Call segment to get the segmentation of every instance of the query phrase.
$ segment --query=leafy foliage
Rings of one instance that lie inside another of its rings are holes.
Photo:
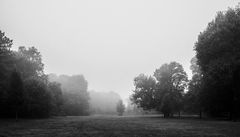
[[[161,110],[166,116],[170,116],[168,115],[175,112],[180,112],[183,106],[183,94],[188,82],[187,75],[182,66],[182,65],[176,62],[172,62],[168,64],[164,64],[158,69],[154,72],[154,75],[157,80],[156,93],[156,97],[158,101],[158,104],[157,109]]]
[[[85,113],[88,106],[87,82],[83,76],[74,76],[69,79],[70,83],[72,93],[68,95],[62,93],[61,84],[54,82],[49,82],[46,74],[44,74],[44,65],[42,62],[42,57],[39,51],[34,47],[27,48],[22,46],[16,51],[11,50],[12,40],[6,37],[4,33],[0,31],[0,117],[23,117],[27,118],[48,117],[51,115],[64,115],[63,109],[65,104],[65,108],[71,108],[78,111],[78,113]],[[75,104],[66,104],[71,101],[75,100]],[[64,95],[66,95],[68,101],[64,102]]]
[[[156,82],[154,78],[150,76],[149,77],[143,74],[141,74],[135,78],[134,81],[135,89],[131,99],[133,102],[144,109],[151,109],[155,107],[155,98],[154,100],[155,92],[155,88]]]
[[[85,79],[83,75],[75,75],[71,76],[63,75],[58,76],[54,74],[51,74],[47,77],[49,77],[50,81],[54,82],[58,82],[61,84],[61,88],[63,92],[62,96],[63,100],[63,103],[62,110],[65,115],[89,115],[89,95],[87,91],[88,86],[88,82]]]
[[[145,74],[141,74],[134,79],[135,90],[132,92],[134,92],[132,96],[131,100],[140,107],[141,107],[147,110],[152,109],[156,109],[159,111],[163,112],[165,116],[168,116],[176,112],[180,112],[183,107],[183,94],[188,82],[187,75],[182,66],[182,65],[176,62],[172,62],[168,64],[164,64],[158,69],[154,72],[154,77],[148,76],[150,77],[143,75]]]
[[[51,94],[47,89],[47,85],[40,79],[35,78],[31,78],[25,81],[25,93],[26,97],[25,104],[24,116],[31,117],[47,117],[50,115],[51,109]]]
[[[215,116],[220,114],[229,112],[231,116],[235,115],[239,115],[240,97],[240,90],[239,86],[240,76],[240,21],[240,8],[236,7],[235,9],[229,8],[225,13],[219,12],[214,20],[208,24],[208,27],[198,36],[198,40],[195,46],[198,62],[197,62],[201,69],[203,77],[202,80],[201,101],[204,108],[208,113]]]

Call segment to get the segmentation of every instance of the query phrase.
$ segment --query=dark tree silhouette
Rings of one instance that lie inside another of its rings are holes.
[[[10,84],[9,84],[10,86],[8,94],[8,105],[10,110],[8,111],[10,111],[10,115],[15,114],[16,121],[18,118],[19,113],[23,106],[24,100],[24,87],[23,82],[19,73],[16,70],[12,72],[10,79]]]
[[[239,115],[240,99],[240,89],[239,85],[240,73],[240,45],[239,47],[240,39],[240,10],[239,6],[234,9],[230,8],[225,12],[219,12],[213,21],[209,23],[207,28],[198,36],[198,40],[195,46],[195,49],[197,54],[198,64],[201,69],[203,77],[202,80],[201,101],[204,107],[205,111],[214,116],[221,115],[225,113],[229,113],[231,119]]]
[[[134,89],[133,93],[134,92],[131,98],[131,101],[138,105],[138,106],[144,108],[142,109],[147,110],[155,108],[155,102],[154,98],[155,94],[155,88],[156,82],[154,78],[150,76],[147,76],[143,74],[140,74],[140,75],[134,78],[135,91]]]
[[[56,82],[50,82],[48,85],[48,89],[51,94],[51,99],[52,111],[52,115],[61,115],[62,113],[63,97],[62,89],[61,88],[61,84]]]
[[[29,117],[33,118],[40,117],[46,117],[50,116],[51,108],[51,93],[47,90],[47,86],[41,79],[37,78],[30,78],[26,80],[25,85],[25,90],[26,98],[25,103],[24,117]]]
[[[136,104],[146,110],[157,109],[155,110],[161,111],[164,115],[166,118],[174,113],[178,112],[178,113],[180,117],[180,112],[183,108],[183,94],[188,82],[187,75],[182,66],[182,65],[176,62],[172,62],[168,64],[164,64],[158,69],[154,72],[154,77],[149,76],[149,77],[143,74],[141,74],[134,79],[135,90],[132,92],[134,92],[132,96],[131,97],[132,102]]]
[[[195,113],[199,113],[199,116],[201,119],[202,115],[202,109],[200,97],[201,86],[202,76],[200,69],[200,68],[197,64],[197,59],[195,56],[193,59],[192,57],[190,69],[192,70],[192,75],[193,73],[192,79],[190,81],[188,86],[188,90],[184,97],[184,101],[185,109],[186,112]]]
[[[157,80],[155,98],[157,101],[157,109],[163,112],[164,116],[168,117],[171,114],[178,112],[180,117],[180,111],[182,110],[183,104],[183,97],[184,91],[187,85],[188,79],[187,80],[187,75],[182,66],[182,65],[176,62],[172,62],[168,64],[164,64],[158,69],[154,72],[154,76]]]

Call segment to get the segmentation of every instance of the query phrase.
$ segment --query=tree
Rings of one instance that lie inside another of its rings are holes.
[[[48,89],[51,94],[51,99],[52,111],[53,115],[58,115],[62,113],[62,109],[61,107],[63,104],[63,96],[61,86],[61,84],[56,82],[49,82],[48,87]]]
[[[197,58],[195,57],[191,59],[191,64],[190,68],[192,71],[193,76],[188,85],[188,90],[184,97],[184,99],[185,111],[193,113],[199,113],[199,117],[201,118],[202,116],[202,109],[200,97],[201,85],[202,75],[200,69],[200,68],[197,64]]]
[[[24,116],[22,117],[33,117],[31,118],[40,117],[48,117],[50,116],[51,108],[51,94],[47,89],[47,85],[41,80],[43,79],[35,78],[30,78],[25,81],[25,90],[26,98],[24,106],[25,110],[24,111]]]
[[[162,111],[166,117],[167,117],[175,112],[178,112],[180,117],[180,112],[182,108],[183,98],[183,94],[188,82],[187,75],[182,66],[182,65],[176,62],[172,62],[168,64],[163,64],[160,68],[155,70],[154,75],[157,81],[156,85],[156,89],[155,98],[157,105],[157,110]]]
[[[14,114],[17,121],[18,117],[18,116],[24,102],[24,87],[23,82],[19,73],[15,70],[16,71],[12,72],[10,80],[10,84],[9,84],[10,86],[8,94],[7,103],[8,101],[9,110],[10,114],[8,115],[13,116]]]
[[[125,105],[124,105],[122,100],[118,100],[120,101],[117,103],[116,109],[120,117],[121,116],[122,116],[125,110]]]
[[[156,82],[154,78],[150,76],[147,76],[143,74],[140,74],[140,75],[134,78],[134,82],[135,90],[132,92],[134,92],[131,98],[131,101],[138,105],[138,106],[143,108],[145,110],[149,110],[155,108],[155,98],[154,100],[155,92],[155,88]]]
[[[220,114],[229,113],[231,118],[239,116],[240,96],[240,89],[239,85],[240,77],[240,45],[239,47],[240,39],[240,9],[238,5],[235,9],[230,8],[225,12],[219,12],[213,21],[209,23],[207,28],[198,36],[198,40],[195,45],[196,55],[198,62],[197,62],[201,69],[202,75],[203,75],[202,80],[201,101],[206,112],[214,116],[216,116]]]
[[[24,79],[27,79],[31,77],[40,77],[46,80],[46,79],[45,75],[43,71],[44,67],[44,64],[42,62],[42,58],[40,52],[34,47],[27,48],[22,46],[20,46],[17,52],[14,52],[15,58],[15,63],[19,70],[22,74]]]
[[[63,93],[63,112],[67,115],[89,115],[89,95],[87,91],[88,83],[85,79],[83,75],[75,75],[71,76],[63,75],[58,76],[54,74],[51,74],[48,76],[50,81],[54,82],[58,82],[62,85],[61,86]]]
[[[5,36],[5,33],[0,30],[0,116],[5,115],[4,113],[6,109],[7,99],[7,94],[9,81],[9,77],[11,74],[13,70],[11,68],[10,70],[11,62],[11,49],[10,51],[12,44],[12,40]]]

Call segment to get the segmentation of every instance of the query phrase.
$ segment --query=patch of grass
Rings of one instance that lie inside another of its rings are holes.
[[[19,120],[17,123],[13,120],[0,120],[0,137],[157,137],[155,136],[164,137],[229,137],[240,137],[240,122],[220,121],[216,121],[192,119],[165,119],[160,117],[154,116],[140,116],[136,117],[130,116],[125,116],[121,117],[117,116],[80,116],[78,117],[58,117],[49,119],[29,120]]]

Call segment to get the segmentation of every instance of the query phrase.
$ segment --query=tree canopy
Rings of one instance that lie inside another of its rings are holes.
[[[198,40],[195,45],[196,55],[198,61],[197,63],[200,67],[202,74],[202,81],[201,100],[205,110],[210,114],[214,116],[229,112],[231,117],[233,116],[239,115],[240,97],[240,89],[239,85],[240,77],[240,22],[240,10],[239,6],[235,8],[230,8],[225,12],[219,12],[213,21],[210,22],[205,30],[198,36]]]
[[[176,112],[180,112],[183,107],[183,93],[187,85],[188,79],[187,80],[187,75],[182,66],[182,65],[176,62],[171,62],[168,64],[163,64],[160,68],[155,70],[153,77],[151,76],[147,76],[143,74],[141,74],[134,79],[135,90],[132,92],[134,92],[132,96],[131,100],[140,107],[141,107],[147,110],[154,109],[155,109],[162,112],[166,117]]]

